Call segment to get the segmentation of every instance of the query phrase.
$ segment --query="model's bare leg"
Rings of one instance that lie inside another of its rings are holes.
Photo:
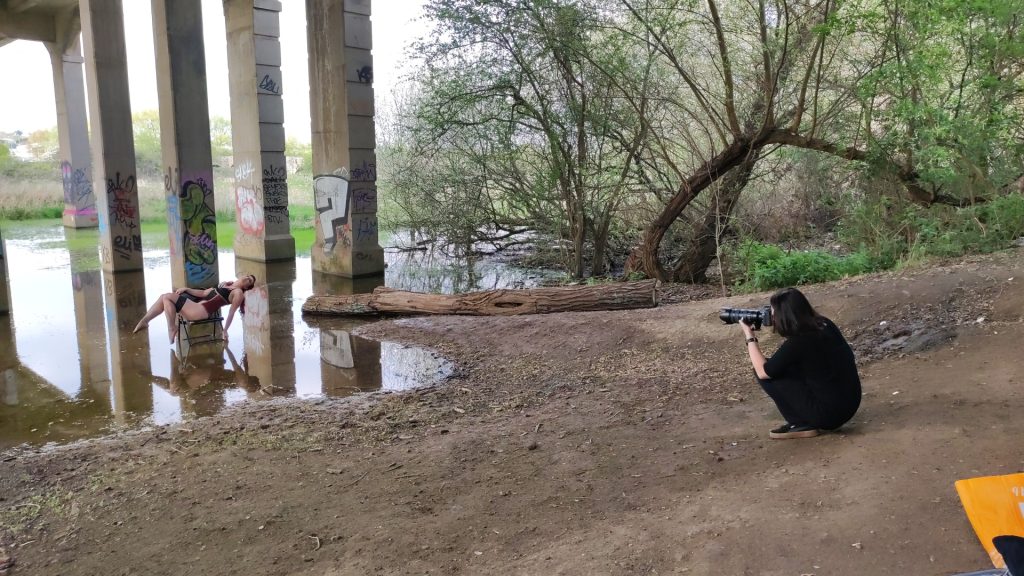
[[[165,304],[169,299],[173,308],[174,300],[169,298],[176,298],[176,294],[162,294],[150,308],[145,315],[139,322],[133,331],[134,334],[147,327],[150,321],[165,311]]]
[[[168,328],[168,332],[170,339],[170,343],[173,344],[177,335],[177,331],[176,312],[174,302],[169,299],[164,299],[164,313],[166,317]]]

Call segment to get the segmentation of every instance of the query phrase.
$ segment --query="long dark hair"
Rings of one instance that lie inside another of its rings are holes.
[[[817,332],[825,327],[825,318],[816,312],[803,293],[795,288],[785,288],[772,295],[770,302],[773,309],[773,331],[785,337]]]

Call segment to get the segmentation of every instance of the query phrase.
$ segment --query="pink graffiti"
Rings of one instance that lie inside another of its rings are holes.
[[[236,206],[238,223],[243,232],[249,235],[260,235],[264,232],[265,226],[265,221],[263,209],[257,199],[256,191],[240,186],[236,188]]]

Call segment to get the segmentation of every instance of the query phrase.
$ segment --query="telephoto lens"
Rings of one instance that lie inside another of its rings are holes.
[[[753,329],[757,330],[764,326],[772,326],[772,320],[771,307],[767,305],[762,307],[753,309],[733,308],[722,308],[719,315],[720,319],[726,324],[734,324],[743,321],[750,325]]]

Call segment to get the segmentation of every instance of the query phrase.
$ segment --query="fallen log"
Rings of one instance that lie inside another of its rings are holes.
[[[507,289],[483,291],[451,295],[423,293],[397,290],[382,287],[369,294],[330,296],[311,295],[302,307],[303,314],[354,316],[381,313],[415,315],[441,314],[448,315],[498,315],[502,316],[564,312],[649,308],[657,306],[657,292],[655,279],[637,282],[613,283],[595,285],[540,288],[516,290]]]

